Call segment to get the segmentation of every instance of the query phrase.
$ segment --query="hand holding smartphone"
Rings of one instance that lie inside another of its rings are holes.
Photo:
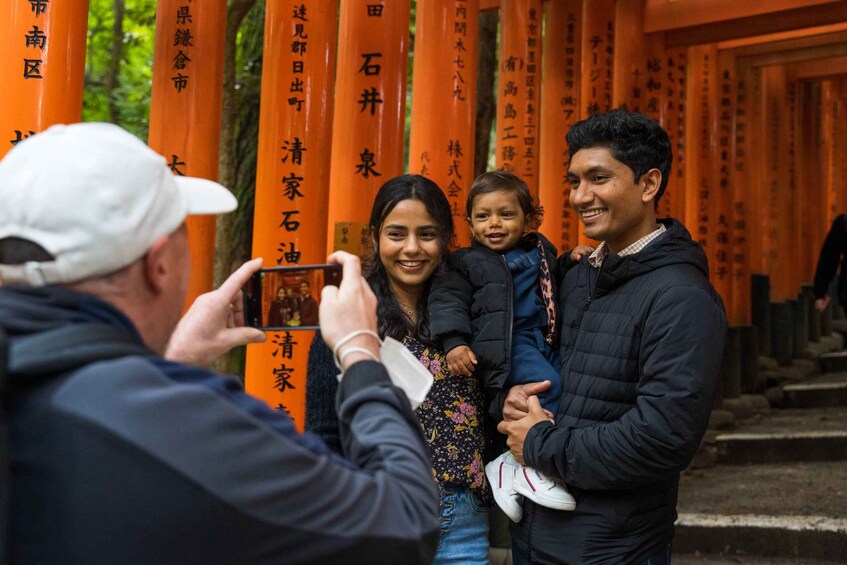
[[[254,273],[243,289],[245,324],[264,331],[319,330],[319,306],[322,288],[326,285],[338,286],[342,277],[341,265],[329,264],[322,264],[262,269]]]

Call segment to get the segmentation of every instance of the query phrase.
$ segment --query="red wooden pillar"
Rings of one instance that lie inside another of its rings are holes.
[[[647,49],[643,18],[644,4],[643,0],[617,0],[615,7],[615,31],[613,65],[612,107],[624,106],[635,112],[646,113],[645,102],[647,79]]]
[[[417,5],[415,54],[413,76],[409,170],[432,179],[442,188],[451,204],[457,236],[457,246],[467,246],[471,240],[466,221],[466,201],[468,190],[473,180],[474,166],[476,102],[476,74],[479,27],[479,0],[419,0]]]
[[[500,42],[496,132],[497,147],[496,154],[498,167],[506,165],[525,180],[534,196],[538,195],[539,153],[539,103],[541,96],[541,61],[542,47],[541,40],[543,9],[541,0],[501,0],[501,38]]]
[[[716,123],[716,128],[712,130],[716,136],[713,146],[715,150],[712,161],[712,188],[710,202],[710,217],[714,262],[710,262],[711,275],[716,289],[723,298],[728,317],[734,320],[736,308],[732,287],[734,280],[732,274],[732,255],[733,249],[731,242],[733,193],[732,189],[734,150],[733,128],[735,97],[735,57],[731,52],[722,51],[717,54],[715,97],[715,113],[713,119]]]
[[[336,75],[328,216],[328,250],[343,249],[361,254],[367,246],[367,221],[375,195],[382,183],[403,172],[405,102],[410,9],[408,0],[342,0],[338,36],[338,59]]]
[[[684,223],[685,219],[686,169],[687,152],[685,140],[687,61],[687,52],[685,48],[673,48],[666,51],[664,66],[665,78],[662,83],[661,98],[661,123],[668,133],[673,151],[673,163],[669,182],[662,200],[667,202],[664,209],[660,200],[660,210],[664,210],[670,216]]]
[[[583,4],[581,70],[580,81],[580,119],[585,118],[591,114],[610,110],[613,106],[613,76],[615,37],[615,0],[584,0]],[[585,237],[584,232],[580,229],[579,242],[595,246],[599,243]]]
[[[88,7],[88,0],[69,2],[18,0],[7,0],[0,14],[0,42],[3,46],[0,56],[0,78],[4,87],[4,101],[0,106],[0,159],[4,156],[16,143],[56,123],[73,123],[81,120]]]
[[[710,211],[710,201],[713,190],[713,182],[712,159],[716,152],[714,147],[716,122],[715,94],[717,89],[717,49],[713,44],[688,48],[688,57],[686,101],[686,121],[685,142],[687,150],[686,169],[685,222],[694,239],[700,242],[706,252],[710,265],[715,265],[714,231]]]
[[[569,162],[565,133],[579,118],[579,65],[581,54],[581,38],[582,0],[549,0],[545,5],[545,25],[541,103],[541,121],[539,175],[539,199],[545,210],[545,217],[540,231],[562,251],[575,247],[578,242],[579,221],[569,203],[570,184],[566,181]]]
[[[663,118],[662,96],[668,85],[672,73],[668,61],[668,57],[662,34],[651,34],[645,37],[645,46],[643,55],[644,63],[642,70],[645,74],[640,86],[640,97],[639,111],[650,117],[661,124],[668,131],[668,125]],[[673,196],[667,188],[662,197],[658,202],[657,217],[662,218],[671,217],[671,203]],[[669,186],[677,165],[675,157],[668,185]]]
[[[337,5],[321,0],[300,0],[294,9],[287,3],[269,2],[266,8],[260,121],[254,218],[253,255],[264,258],[265,266],[291,266],[326,262],[326,226],[329,185],[330,155],[325,149],[330,146],[333,103],[331,96],[335,66]],[[314,331],[283,331],[272,333],[264,344],[251,345],[248,349],[246,369],[246,390],[272,406],[288,412],[302,429],[305,410],[305,390],[307,355]],[[311,284],[312,297],[319,301],[321,289]],[[276,293],[278,288],[269,287],[265,292]]]
[[[732,206],[730,240],[732,283],[731,287],[733,308],[729,320],[731,324],[745,325],[751,323],[751,245],[752,239],[750,231],[752,227],[750,215],[756,208],[748,180],[749,131],[750,127],[749,113],[750,96],[748,90],[749,66],[744,60],[736,60],[732,134],[733,164],[731,175],[731,190]]]
[[[216,180],[218,175],[223,69],[224,35],[226,20],[226,0],[212,0],[192,3],[188,0],[159,0],[157,5],[156,36],[148,145],[167,158],[173,174],[200,177]],[[215,219],[211,216],[187,218],[192,266],[187,299],[189,305],[196,296],[212,289],[214,266]]]
[[[583,12],[581,87],[581,118],[586,117],[591,114],[610,110],[613,106],[613,75],[615,31],[615,0],[585,0]]]

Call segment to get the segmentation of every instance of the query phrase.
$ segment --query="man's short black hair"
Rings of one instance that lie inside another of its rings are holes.
[[[656,121],[642,114],[621,109],[616,109],[607,112],[594,114],[574,124],[566,135],[569,157],[573,158],[574,154],[580,150],[601,147],[607,148],[613,157],[626,165],[633,171],[636,183],[643,174],[654,168],[658,169],[663,176],[653,204],[658,203],[667,186],[673,158],[668,134]]]

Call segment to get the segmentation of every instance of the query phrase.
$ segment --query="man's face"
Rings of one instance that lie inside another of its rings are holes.
[[[568,177],[571,184],[570,203],[583,223],[586,237],[599,241],[606,241],[611,251],[618,252],[648,233],[651,225],[655,228],[655,218],[650,219],[652,208],[652,197],[645,202],[643,180],[647,175],[635,183],[633,170],[612,156],[606,147],[593,147],[577,151],[571,159]]]
[[[299,288],[301,296],[301,297],[305,297],[309,296],[310,292],[310,290],[309,285],[305,282],[301,282]]]

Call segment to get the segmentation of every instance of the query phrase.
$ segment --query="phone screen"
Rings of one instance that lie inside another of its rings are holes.
[[[342,274],[340,265],[306,265],[294,267],[280,267],[261,270],[254,274],[243,290],[245,324],[266,331],[295,330],[314,330],[319,328],[319,306],[322,288],[327,284],[337,286],[340,282]]]

